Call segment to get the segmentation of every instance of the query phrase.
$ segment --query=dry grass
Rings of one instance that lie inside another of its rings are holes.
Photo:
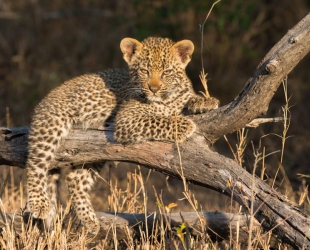
[[[104,183],[109,183],[109,194],[107,198],[108,204],[112,211],[131,213],[145,213],[146,218],[150,212],[157,214],[160,219],[158,223],[152,225],[152,234],[148,235],[147,231],[140,231],[140,240],[137,240],[129,233],[131,229],[127,228],[128,234],[121,242],[116,239],[116,234],[112,239],[108,238],[95,243],[90,243],[90,237],[82,230],[78,233],[74,233],[70,226],[64,227],[63,221],[69,211],[69,207],[64,208],[60,207],[60,211],[55,221],[55,225],[46,232],[40,232],[37,227],[32,226],[32,220],[28,224],[20,223],[20,230],[13,228],[8,217],[5,227],[4,225],[0,239],[0,246],[4,249],[195,249],[199,248],[206,249],[217,249],[216,243],[212,243],[208,236],[201,233],[202,239],[198,239],[187,237],[183,228],[171,228],[169,225],[169,214],[173,208],[178,204],[173,202],[166,205],[163,201],[163,190],[158,194],[153,184],[152,187],[155,199],[151,201],[154,205],[154,210],[150,211],[148,205],[150,187],[146,187],[151,171],[143,175],[141,169],[138,165],[132,172],[127,173],[127,179],[120,184],[116,176],[108,180],[101,176]],[[3,187],[1,203],[1,215],[5,217],[7,212],[20,213],[24,210],[25,202],[24,192],[23,187],[25,183],[20,182],[20,190],[16,190],[15,180],[7,177]],[[184,193],[186,199],[187,197],[191,205],[198,203],[193,194],[188,190],[188,186],[185,181],[186,189]],[[111,231],[116,232],[115,225],[111,224]],[[10,168],[9,172],[13,172],[14,168]],[[94,202],[100,198],[95,197]],[[8,177],[13,176],[7,173]],[[153,237],[157,235],[161,237]]]
[[[4,249],[246,249],[269,249],[271,245],[275,245],[280,249],[290,249],[278,243],[272,242],[271,232],[265,233],[261,230],[253,231],[253,224],[255,212],[252,208],[244,208],[240,206],[237,207],[232,204],[227,204],[226,210],[233,212],[249,212],[250,216],[249,227],[249,231],[254,237],[249,239],[247,246],[237,238],[233,238],[229,241],[225,242],[212,242],[208,235],[204,233],[204,221],[202,217],[201,222],[200,238],[195,238],[186,233],[186,227],[172,228],[169,225],[169,213],[177,211],[175,205],[179,202],[174,200],[169,203],[163,203],[163,191],[158,192],[156,186],[149,187],[147,179],[148,175],[143,173],[138,166],[134,171],[128,173],[127,178],[121,184],[114,179],[110,181],[109,197],[96,197],[95,201],[101,199],[108,201],[112,211],[116,211],[128,213],[145,213],[146,218],[149,213],[155,213],[158,218],[161,218],[157,224],[152,225],[152,233],[150,234],[141,230],[139,239],[134,238],[130,233],[130,229],[127,227],[127,235],[122,241],[118,241],[115,234],[116,230],[115,225],[111,224],[111,229],[114,237],[104,239],[95,243],[89,243],[89,237],[82,229],[78,232],[71,230],[70,223],[68,227],[64,227],[62,222],[68,213],[68,207],[61,209],[53,228],[44,233],[41,232],[30,223],[26,224],[22,223],[20,232],[11,226],[13,225],[8,221],[2,229],[0,240],[0,246]],[[22,182],[19,190],[11,185],[9,180],[3,189],[1,203],[1,215],[4,216],[8,212],[12,212],[19,213],[23,211],[25,201],[25,197],[19,194],[24,193]],[[199,194],[192,192],[184,179],[183,185],[184,185],[183,195],[179,199],[188,201],[188,208],[198,213],[203,210],[212,210],[212,208],[207,209],[202,207],[197,200],[196,195],[199,196]],[[300,195],[304,197],[302,201],[309,200],[306,190]],[[153,210],[148,209],[150,201],[153,205]],[[152,191],[155,200],[149,198]],[[259,157],[257,155],[256,168],[258,167]],[[255,184],[253,177],[253,187]],[[122,189],[120,186],[126,186]],[[210,198],[208,202],[212,202]],[[156,235],[160,237],[152,237]]]

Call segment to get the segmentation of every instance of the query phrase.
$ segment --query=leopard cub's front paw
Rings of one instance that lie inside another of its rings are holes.
[[[211,97],[204,100],[205,104],[204,104],[206,109],[208,110],[217,109],[219,107],[220,101],[217,99],[213,97]]]
[[[199,96],[199,97],[191,99],[188,104],[187,108],[187,112],[186,110],[185,113],[190,114],[195,114],[204,113],[210,110],[211,110],[215,109],[219,107],[219,100],[213,97],[206,98],[204,97]]]

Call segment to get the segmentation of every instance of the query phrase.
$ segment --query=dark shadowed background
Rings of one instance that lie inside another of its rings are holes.
[[[34,107],[48,92],[66,80],[84,73],[100,71],[109,68],[117,68],[126,66],[118,45],[123,37],[132,37],[140,40],[150,36],[168,37],[174,40],[191,39],[195,45],[195,51],[187,71],[197,91],[203,90],[198,77],[201,69],[201,33],[199,27],[204,20],[213,2],[208,0],[137,0],[133,1],[121,0],[115,1],[109,0],[53,0],[0,0],[0,126],[18,126],[29,125]],[[220,99],[222,105],[229,103],[242,89],[246,81],[271,47],[310,10],[310,0],[276,0],[270,1],[240,0],[221,1],[215,7],[204,27],[203,59],[208,78],[210,94]],[[297,177],[297,173],[310,174],[310,119],[309,115],[310,97],[310,56],[308,55],[293,71],[288,78],[288,93],[291,97],[290,102],[291,122],[288,134],[290,138],[286,141],[283,165],[285,170],[278,175],[277,182],[284,192],[298,191],[302,183]],[[258,129],[249,129],[247,141],[249,145],[246,150],[244,166],[250,169],[253,164],[253,153],[251,141],[258,147],[261,136],[269,134],[261,139],[266,154],[281,149],[281,138],[272,134],[281,134],[283,129],[282,123],[260,125]],[[281,86],[272,100],[267,117],[282,116],[282,107],[285,103],[283,90]],[[266,179],[272,179],[279,164],[280,152],[266,159]],[[176,197],[174,191],[169,190],[179,188],[179,182],[170,179],[170,188],[165,187],[165,176],[158,174],[152,174],[154,180],[150,186],[158,184],[158,179],[162,179],[163,186],[158,189],[167,189],[171,199]],[[226,143],[222,137],[214,146],[216,150],[228,156],[233,157]],[[228,136],[232,146],[236,145],[236,134]],[[203,201],[208,190],[201,189]],[[286,174],[291,182],[287,180],[282,181]],[[122,171],[124,176],[117,177],[126,179],[126,174]],[[305,178],[308,184],[310,179]]]

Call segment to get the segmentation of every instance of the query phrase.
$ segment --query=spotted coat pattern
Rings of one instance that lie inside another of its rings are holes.
[[[52,184],[58,179],[47,174],[52,167],[51,163],[62,138],[66,137],[73,124],[82,123],[86,129],[90,124],[102,123],[110,117],[115,117],[115,140],[121,143],[136,143],[148,140],[162,140],[184,142],[195,130],[195,124],[181,113],[185,110],[189,113],[201,113],[218,107],[219,103],[215,98],[205,98],[194,93],[191,82],[185,72],[185,68],[190,60],[194,47],[191,41],[185,40],[175,43],[166,38],[150,37],[141,42],[131,38],[124,38],[120,45],[125,60],[128,64],[128,69],[114,69],[95,74],[88,74],[69,80],[50,92],[35,109],[29,135],[29,147],[27,165],[27,174],[28,206],[34,217],[48,220],[57,211],[55,189]],[[72,169],[67,178],[67,182],[73,206],[78,217],[91,233],[96,234],[100,228],[98,219],[95,214],[88,195],[94,181],[94,172],[85,168],[81,169]]]

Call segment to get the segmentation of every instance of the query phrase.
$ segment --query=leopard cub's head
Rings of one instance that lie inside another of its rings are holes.
[[[173,93],[184,90],[184,86],[189,83],[185,71],[187,65],[191,59],[191,56],[194,50],[194,46],[192,42],[188,40],[183,40],[176,43],[166,38],[150,37],[140,42],[132,38],[124,38],[121,42],[120,46],[125,60],[128,63],[130,78],[133,83],[137,84],[149,101],[161,101],[169,98],[169,96]]]

